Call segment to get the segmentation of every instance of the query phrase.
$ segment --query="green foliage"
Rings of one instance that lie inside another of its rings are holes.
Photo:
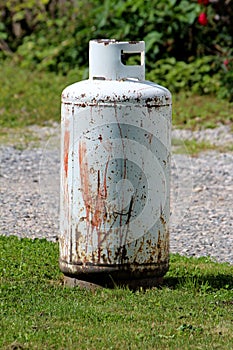
[[[10,56],[16,64],[32,69],[52,71],[67,74],[70,70],[88,66],[88,46],[89,40],[97,38],[114,38],[120,40],[144,40],[146,45],[147,71],[152,71],[151,76],[163,82],[174,91],[185,89],[200,93],[214,93],[224,98],[233,99],[232,86],[232,68],[229,64],[227,73],[223,63],[227,59],[232,60],[233,34],[233,11],[232,0],[201,1],[193,0],[128,0],[124,1],[110,0],[92,0],[88,1],[76,0],[69,1],[61,0],[6,0],[0,7],[0,59]],[[204,12],[208,21],[206,25],[200,24],[197,17]]]
[[[231,57],[223,62],[223,60],[216,56],[203,56],[188,63],[181,61],[177,61],[174,57],[158,60],[153,66],[147,75],[147,79],[167,87],[173,92],[185,91],[200,95],[211,94],[217,96],[221,99],[228,99],[231,103],[233,100],[233,58]]]
[[[173,92],[177,92],[183,90],[190,91],[194,93],[205,94],[216,93],[218,90],[220,85],[219,80],[219,65],[218,61],[215,56],[204,56],[204,57],[197,59],[189,64],[183,61],[176,61],[175,57],[160,60],[156,62],[156,63],[147,76],[149,80],[157,82],[168,87]]]
[[[221,90],[220,91],[219,96],[229,99],[229,101],[233,102],[233,83],[232,85],[233,79],[233,64],[232,67],[230,71],[226,73],[223,77]]]
[[[206,257],[197,259],[171,255],[170,269],[165,278],[164,284],[161,288],[134,292],[127,289],[123,289],[88,291],[77,289],[65,288],[62,284],[61,274],[58,267],[58,245],[44,240],[19,239],[15,237],[4,237],[0,236],[0,294],[1,298],[0,341],[0,348],[4,350],[11,349],[96,349],[129,349],[134,350],[149,349],[213,349],[230,349],[232,341],[233,281],[233,266],[226,264],[218,264]]]
[[[219,97],[222,98],[228,99],[229,101],[233,102],[233,55],[229,56],[229,59],[225,60],[225,61],[223,65],[223,68],[221,72],[221,86],[219,91],[218,94]]]
[[[4,21],[6,25],[5,29],[8,33],[8,46],[24,60],[30,62],[33,56],[36,64],[47,58],[41,65],[53,70],[60,70],[61,66],[55,66],[55,61],[69,63],[69,68],[74,67],[74,64],[86,65],[86,53],[89,40],[95,38],[114,37],[119,40],[135,40],[144,39],[147,46],[147,57],[149,64],[161,58],[174,57],[178,60],[184,60],[211,52],[216,52],[232,45],[231,30],[227,25],[226,12],[228,23],[232,15],[231,6],[226,1],[224,5],[225,12],[223,12],[222,7],[212,3],[207,9],[210,18],[208,27],[201,27],[197,22],[197,18],[202,9],[197,1],[177,0],[139,0],[115,1],[105,0],[101,2],[97,0],[92,0],[87,3],[82,1],[30,0],[18,1],[9,0],[0,7]],[[216,12],[220,14],[220,19],[216,22]],[[218,28],[224,24],[221,32]],[[27,59],[27,53],[32,55]],[[225,2],[221,0],[217,3]]]
[[[14,52],[14,61],[24,67],[29,67],[35,69],[44,69],[57,72],[66,73],[75,66],[80,66],[88,63],[88,43],[91,33],[89,26],[93,26],[93,21],[91,15],[91,10],[96,2],[95,0],[87,4],[85,1],[62,1],[36,0],[12,1],[8,0],[2,8],[3,17],[7,25],[8,30],[10,34],[7,44],[9,49],[4,51],[7,56],[9,52]],[[20,15],[15,18],[15,12]],[[13,30],[8,29],[13,25]],[[84,41],[86,50],[83,49]]]
[[[100,6],[96,15],[97,37],[115,37],[120,40],[139,40],[143,38],[146,43],[147,59],[149,64],[161,57],[176,56],[180,54],[180,48],[182,47],[184,57],[189,53],[184,50],[188,46],[189,28],[195,21],[199,8],[198,4],[184,0],[178,1],[174,0],[164,1],[159,0],[145,1],[141,0],[115,1],[104,0],[104,11]]]

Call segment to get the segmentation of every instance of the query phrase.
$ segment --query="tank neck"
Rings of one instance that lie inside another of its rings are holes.
[[[141,81],[145,80],[145,45],[144,41],[121,42],[114,39],[103,39],[99,40],[91,40],[89,43],[89,79],[110,80],[123,80],[131,78],[136,79]],[[135,55],[139,56],[140,60],[140,64],[130,65],[122,63],[124,56],[130,56]]]

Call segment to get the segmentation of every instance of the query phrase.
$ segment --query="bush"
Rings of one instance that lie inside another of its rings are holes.
[[[204,56],[206,57],[199,58],[189,64],[183,61],[176,61],[175,58],[162,59],[158,61],[154,68],[147,74],[147,78],[150,80],[165,86],[169,88],[173,92],[177,92],[181,90],[189,91],[194,93],[203,94],[217,93],[219,89],[220,85],[220,74],[218,73],[219,69],[219,63],[215,56]]]
[[[229,57],[231,58],[225,60],[223,64],[223,68],[221,72],[221,86],[219,92],[218,90],[218,95],[220,98],[224,98],[230,100],[228,101],[233,102],[233,56]]]
[[[224,88],[224,84],[229,87],[232,76],[232,71],[230,63],[227,67],[222,63],[227,60],[231,61],[233,42],[233,11],[232,0],[106,0],[102,2],[98,0],[73,0],[69,1],[61,0],[6,0],[0,7],[1,22],[0,27],[0,60],[10,55],[16,63],[31,69],[40,69],[67,74],[71,69],[88,66],[88,41],[95,38],[114,38],[120,40],[144,40],[146,44],[147,71],[152,71],[151,75],[162,79],[162,74],[158,72],[158,67],[164,72],[171,66],[175,64],[175,69],[170,68],[166,75],[168,85],[172,82],[175,90],[187,87],[202,93],[215,92],[219,87],[222,96],[228,96],[229,92]],[[174,82],[177,73],[179,78]],[[193,71],[200,68],[200,72]],[[218,84],[216,78],[220,79]]]

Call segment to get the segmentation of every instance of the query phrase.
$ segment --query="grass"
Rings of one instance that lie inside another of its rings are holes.
[[[68,85],[74,82],[82,79],[82,74],[77,70],[76,74],[72,72],[66,77],[47,72],[31,71],[14,66],[10,63],[3,63],[0,67],[1,84],[3,88],[2,88],[0,96],[0,126],[4,134],[10,128],[22,128],[33,124],[42,125],[47,125],[52,121],[60,122],[60,98],[62,90]]]
[[[215,263],[208,258],[189,258],[171,254],[170,269],[161,288],[135,292],[125,289],[88,291],[65,288],[62,283],[62,275],[58,268],[58,245],[42,240],[19,239],[15,237],[0,237],[0,348],[4,350],[29,349],[120,349],[165,349],[227,349],[231,349],[233,340],[233,265]],[[12,142],[26,145],[37,139],[26,129],[30,125],[48,125],[53,121],[60,121],[60,94],[65,86],[82,79],[82,72],[71,72],[67,77],[41,72],[32,72],[4,63],[0,68],[2,90],[0,96],[0,142]],[[233,105],[225,101],[220,101],[210,96],[196,96],[183,93],[173,96],[173,125],[180,128],[189,128],[193,130],[215,126],[220,123],[233,125]],[[182,142],[173,140],[176,147],[195,154],[203,150],[212,149],[213,145],[205,143],[200,144],[192,140]]]
[[[233,144],[224,144],[220,146],[217,146],[205,141],[198,142],[195,140],[188,140],[172,139],[172,153],[185,154],[189,155],[196,156],[201,152],[206,151],[216,150],[220,152],[232,152],[233,150]]]
[[[20,150],[23,150],[31,146],[35,147],[39,147],[40,143],[40,139],[37,134],[33,132],[26,127],[17,127],[13,128],[2,128],[0,132],[0,143],[3,144],[7,144],[14,145],[14,147]]]
[[[70,84],[83,79],[87,72],[78,69],[69,73],[66,77],[46,72],[31,71],[20,68],[9,63],[4,63],[0,66],[1,86],[3,87],[0,96],[0,126],[4,134],[10,128],[20,128],[34,124],[43,125],[47,124],[51,121],[60,121],[60,96],[63,89]],[[233,124],[233,104],[226,101],[217,99],[213,96],[198,96],[187,93],[173,94],[173,125],[180,128],[199,129],[208,127],[212,128],[216,127],[218,123],[229,124]]]
[[[173,96],[173,123],[175,127],[181,128],[185,128],[193,130],[196,130],[208,128],[214,128],[220,124],[229,125],[233,125],[233,104],[225,100],[220,100],[213,96],[205,95],[201,96],[197,95],[193,95],[188,93],[183,92]]]
[[[41,125],[49,125],[53,122],[60,122],[60,96],[64,87],[82,79],[87,76],[87,72],[79,69],[71,71],[67,77],[46,72],[32,71],[26,70],[12,65],[12,63],[3,63],[0,67],[1,83],[3,87],[0,96],[0,143],[17,145],[18,148],[26,148],[30,144],[34,146],[39,144],[37,135],[32,133],[27,127],[34,124]],[[179,128],[185,128],[196,130],[206,128],[213,128],[220,124],[230,124],[233,128],[233,104],[226,101],[217,99],[213,96],[198,96],[183,92],[178,94],[173,94],[173,126]],[[223,147],[216,147],[209,143],[203,142],[198,143],[194,140],[190,140],[183,142],[174,139],[175,152],[182,153],[187,153],[194,155],[202,151],[213,149],[221,151],[232,151],[232,145],[228,145]]]
[[[205,257],[197,259],[171,255],[170,269],[161,288],[135,292],[125,289],[87,291],[76,288],[70,289],[62,285],[62,276],[58,268],[58,245],[44,240],[19,239],[15,237],[0,237],[1,320],[0,333],[0,349],[9,349],[128,349],[133,350],[140,349],[231,349],[233,338],[233,266],[226,264],[219,264]]]

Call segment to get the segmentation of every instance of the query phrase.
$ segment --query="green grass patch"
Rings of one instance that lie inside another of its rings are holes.
[[[205,141],[197,142],[196,140],[192,139],[190,140],[172,139],[172,152],[178,154],[186,154],[192,156],[198,156],[199,153],[202,152],[208,151],[215,150],[219,152],[232,152],[233,150],[233,145],[231,144],[224,144],[220,146],[217,146]]]
[[[32,124],[43,125],[47,124],[51,121],[60,121],[60,98],[62,90],[67,86],[75,82],[87,77],[87,70],[77,68],[77,70],[70,71],[68,76],[64,76],[53,73],[34,71],[30,71],[5,62],[0,67],[1,82],[0,107],[0,122],[1,132],[5,133],[7,128],[21,128]],[[199,96],[186,93],[173,94],[173,124],[175,127],[197,129],[210,127],[212,128],[216,127],[218,123],[228,124],[233,122],[233,103],[230,103],[225,100],[220,100],[213,96]]]
[[[0,140],[1,144],[7,144],[14,145],[15,148],[21,150],[25,149],[29,147],[39,147],[40,145],[40,139],[37,134],[33,132],[26,127],[24,128],[17,127],[15,128],[3,128],[0,132]]]
[[[230,349],[232,345],[233,323],[233,266],[226,264],[219,264],[207,258],[189,258],[176,255],[171,255],[170,269],[166,276],[164,284],[161,288],[135,292],[125,289],[87,291],[76,288],[67,288],[62,285],[62,276],[58,267],[58,245],[44,240],[19,239],[15,237],[0,237],[0,264],[1,300],[0,349],[133,349],[222,349]]]
[[[71,71],[68,77],[52,73],[35,71],[31,71],[14,66],[10,63],[3,63],[0,67],[1,84],[0,105],[0,128],[21,128],[26,126],[35,124],[40,125],[48,125],[52,121],[60,122],[60,105],[61,93],[64,88],[74,82],[82,79],[83,71],[81,73],[77,68],[77,74]],[[3,129],[3,133],[7,132]]]
[[[1,82],[3,87],[0,96],[0,143],[13,144],[22,149],[26,147],[39,145],[39,140],[36,134],[26,128],[31,125],[50,125],[53,121],[60,123],[60,98],[62,90],[67,86],[75,82],[87,77],[87,70],[81,69],[70,71],[68,76],[57,75],[53,73],[34,71],[33,72],[5,62],[0,68]],[[206,128],[214,128],[220,123],[233,125],[233,103],[230,103],[225,100],[220,100],[213,96],[199,96],[183,92],[178,94],[173,94],[173,126],[177,128],[185,128],[196,130]],[[174,150],[177,153],[187,153],[191,155],[196,155],[202,151],[214,149],[220,151],[232,151],[232,145],[217,147],[205,142],[197,142],[193,140],[182,141],[178,140],[173,140]]]
[[[195,140],[188,140],[172,139],[172,147],[173,153],[184,154],[190,155],[193,156],[197,156],[200,152],[212,150],[216,149],[217,147],[209,143],[204,141],[200,142],[198,142]]]
[[[233,124],[233,104],[225,100],[218,99],[214,96],[208,95],[199,96],[183,92],[178,94],[173,95],[173,124],[175,127],[196,130],[208,128],[214,128],[218,126],[218,124]]]

